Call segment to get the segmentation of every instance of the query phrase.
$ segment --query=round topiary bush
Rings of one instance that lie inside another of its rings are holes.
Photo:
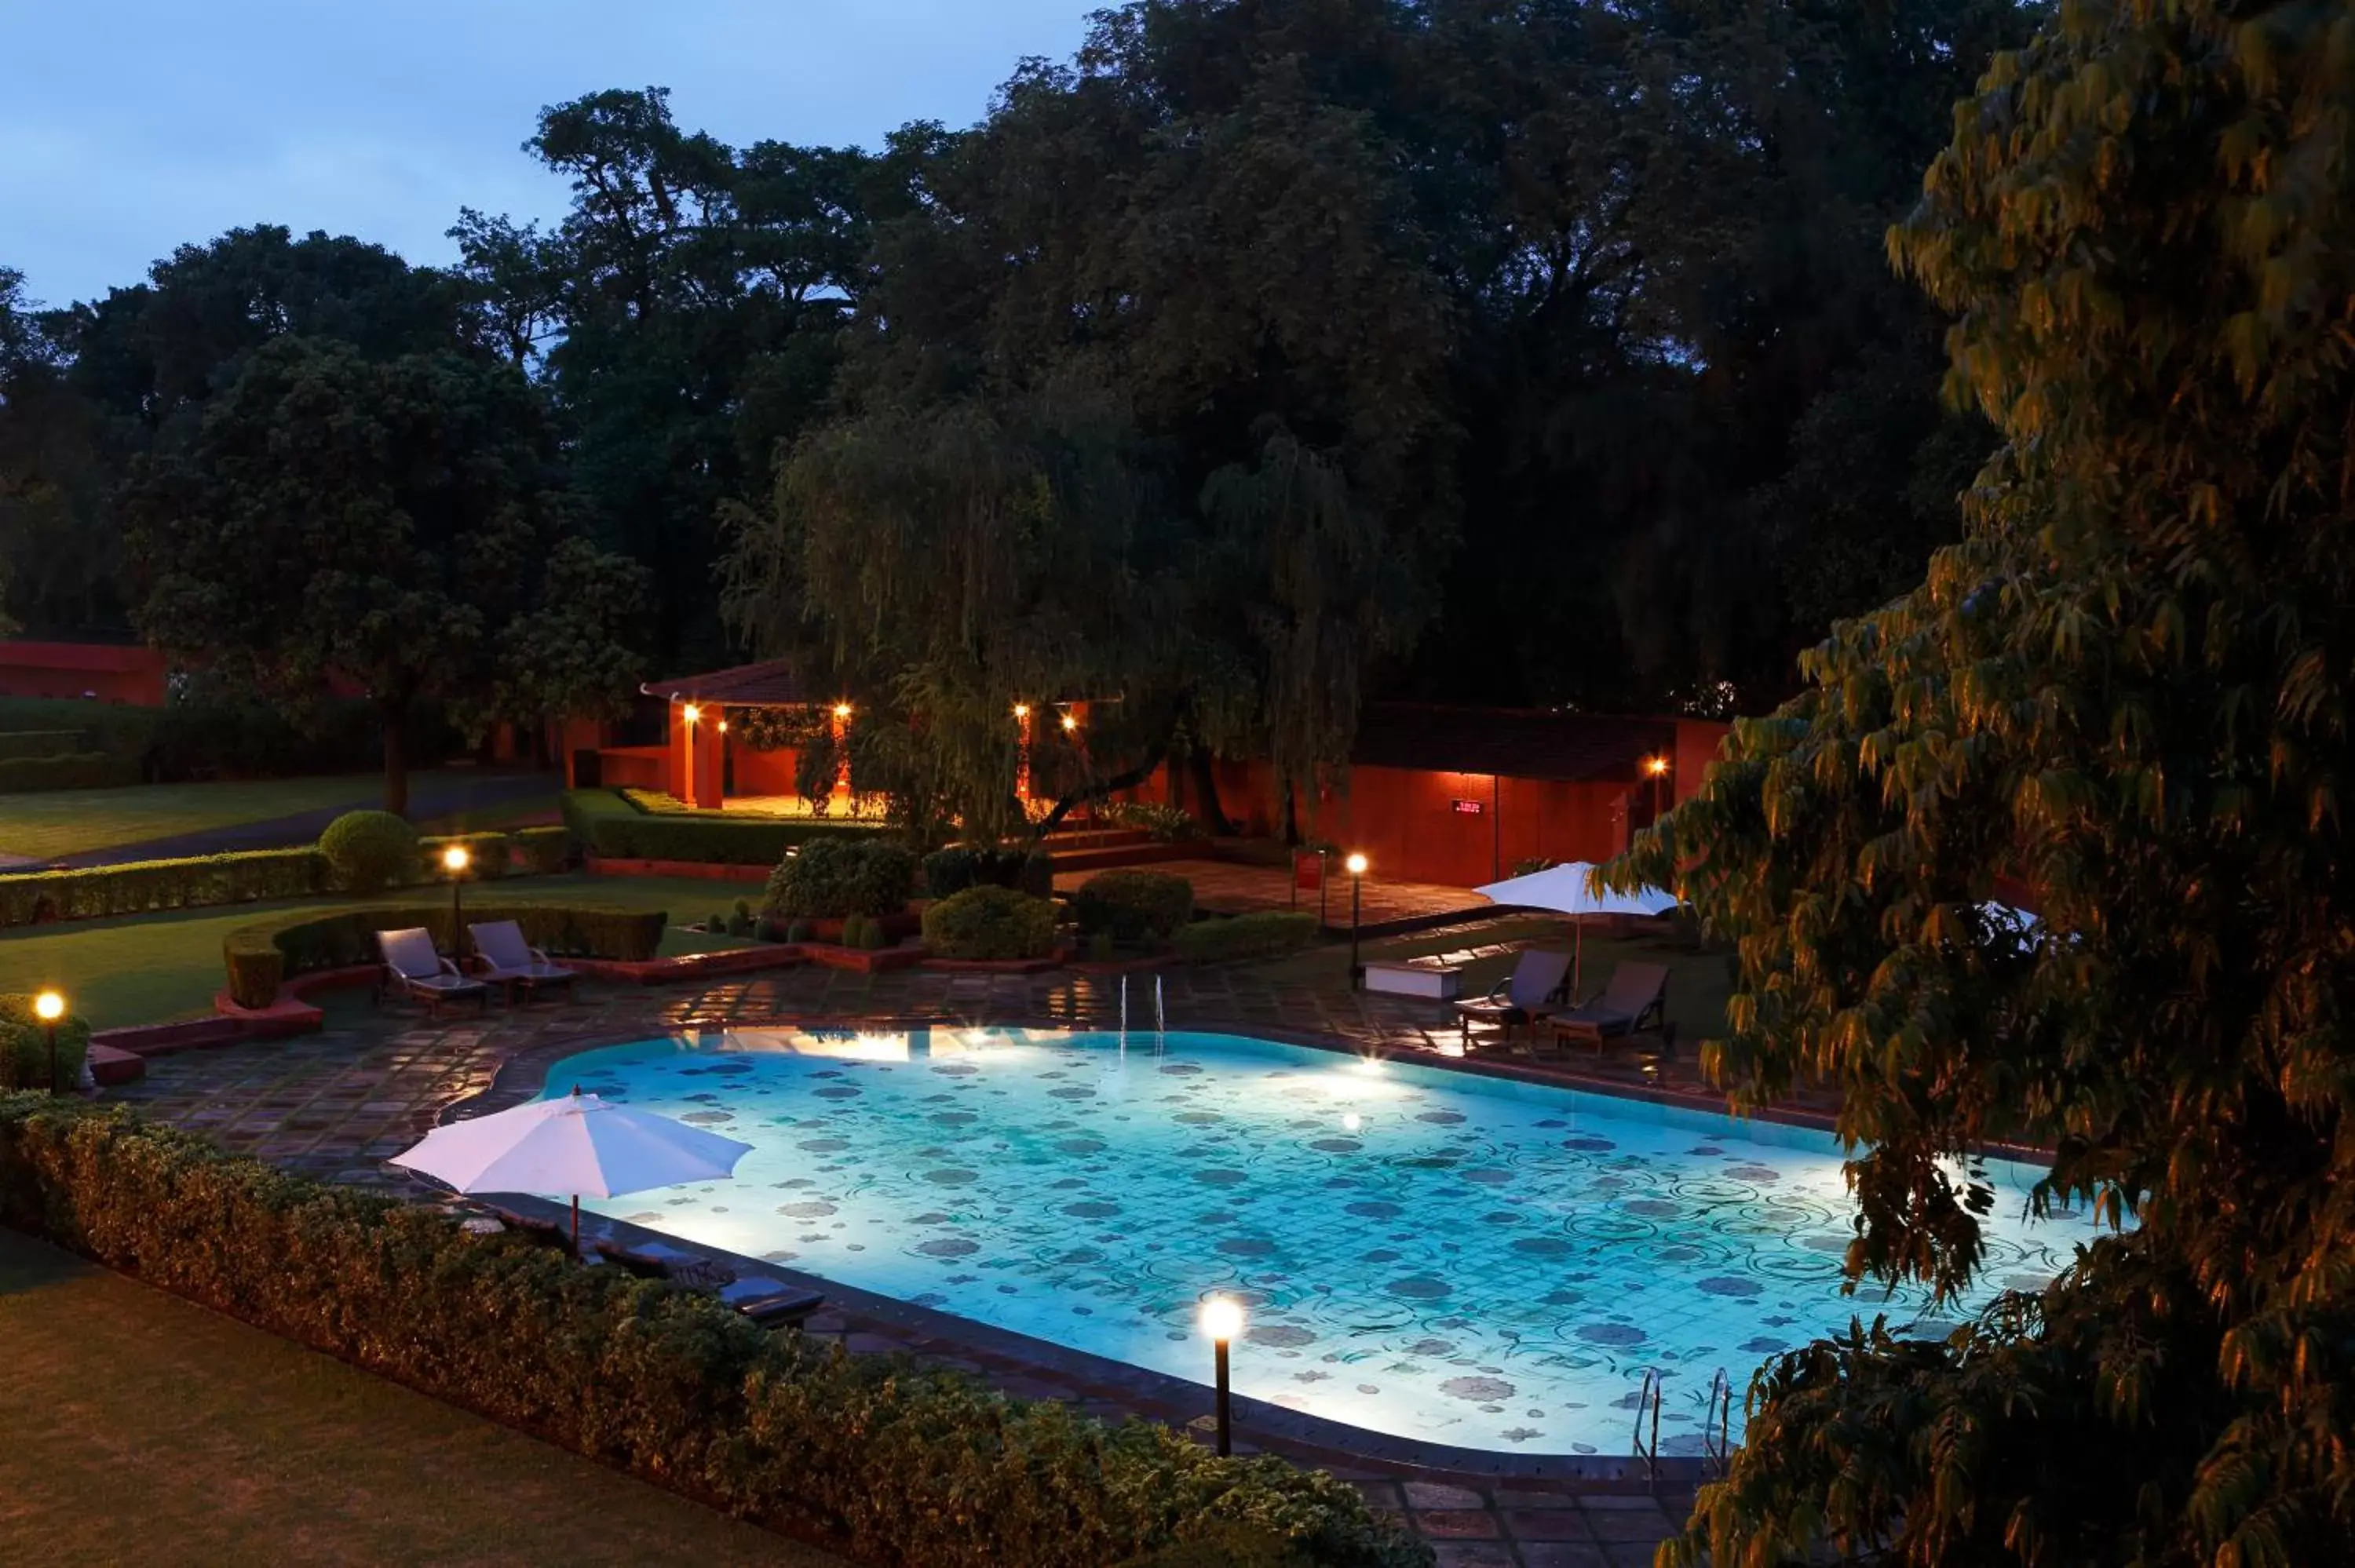
[[[1046,957],[1054,949],[1056,914],[1052,902],[1008,888],[978,885],[929,906],[922,917],[925,945],[933,956],[962,960],[1021,960]]]
[[[1072,909],[1083,934],[1108,932],[1119,942],[1126,944],[1167,940],[1192,919],[1194,891],[1188,879],[1173,874],[1136,870],[1114,870],[1102,873],[1082,885],[1072,898]]]
[[[900,913],[912,897],[918,868],[916,857],[901,845],[885,841],[827,837],[805,843],[780,863],[769,880],[764,912],[783,918],[839,919],[854,915],[883,916]]]
[[[377,810],[359,810],[345,813],[327,827],[317,845],[327,863],[333,883],[339,891],[373,892],[407,881],[418,867],[418,836],[412,825],[396,814]]]

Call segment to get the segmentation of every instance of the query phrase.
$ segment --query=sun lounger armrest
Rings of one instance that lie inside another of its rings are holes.
[[[538,965],[544,969],[551,969],[556,967],[545,950],[536,947],[530,947],[527,950],[531,959]]]

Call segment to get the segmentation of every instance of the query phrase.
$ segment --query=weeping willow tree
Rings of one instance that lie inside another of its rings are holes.
[[[861,715],[850,732],[853,770],[889,789],[917,820],[961,821],[968,832],[1002,836],[1027,825],[1016,785],[1027,763],[1035,793],[1053,801],[1051,816],[1141,778],[1163,759],[1193,700],[1175,550],[1168,520],[1115,406],[1082,392],[993,406],[962,398],[919,409],[893,406],[831,425],[794,447],[782,471],[774,509],[740,517],[725,604],[738,632],[764,649],[795,648],[856,697]],[[1068,731],[1057,720],[1068,710],[1087,719]]]
[[[1944,1342],[1906,1341],[1874,1325],[1776,1360],[1752,1387],[1745,1446],[1662,1561],[1746,1565],[1826,1560],[1918,1564],[2306,1564],[2346,1561],[2355,1523],[2355,880],[2347,842],[2355,592],[2355,13],[2347,5],[2092,0],[2063,7],[2031,48],[1997,58],[1891,249],[1952,313],[1950,390],[1994,421],[2006,441],[1968,497],[1969,533],[1903,600],[1840,628],[1805,662],[1807,692],[1770,718],[1742,725],[1699,796],[1644,839],[1614,874],[1628,882],[1675,879],[1741,955],[1728,1035],[1706,1054],[1739,1105],[1768,1104],[1802,1082],[1836,1088],[1859,1207],[1851,1278],[1916,1278],[1950,1292],[1972,1277],[1994,1192],[1971,1160],[1998,1138],[2055,1151],[2031,1204],[2090,1203],[2122,1223],[2041,1293],[2011,1293]],[[2000,874],[2032,886],[2043,923],[2026,941],[1979,913]]]

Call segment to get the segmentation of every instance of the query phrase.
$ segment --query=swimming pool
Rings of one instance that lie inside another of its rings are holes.
[[[605,1047],[559,1063],[544,1093],[592,1092],[752,1142],[734,1181],[584,1202],[584,1208],[1190,1381],[1207,1382],[1209,1356],[1193,1321],[1202,1295],[1226,1290],[1246,1302],[1251,1327],[1233,1354],[1237,1392],[1381,1433],[1484,1450],[1624,1454],[1636,1387],[1647,1366],[1663,1373],[1665,1447],[1694,1451],[1712,1373],[1725,1368],[1739,1393],[1766,1355],[1882,1310],[1898,1325],[1922,1311],[1923,1293],[1838,1292],[1851,1211],[1832,1139],[1810,1130],[1251,1039],[935,1028],[910,1033],[755,1031]],[[1957,1318],[1998,1286],[2039,1286],[2096,1233],[2082,1216],[2028,1223],[2021,1207],[2034,1171],[1998,1161],[1981,1298],[1945,1309]]]

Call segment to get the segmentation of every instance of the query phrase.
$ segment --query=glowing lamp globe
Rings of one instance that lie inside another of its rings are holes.
[[[444,850],[442,859],[444,868],[453,874],[464,873],[471,863],[471,853],[464,845],[453,845]]]
[[[1241,1334],[1245,1317],[1241,1305],[1231,1298],[1224,1296],[1213,1296],[1203,1301],[1199,1313],[1199,1324],[1204,1334],[1215,1341],[1223,1342],[1230,1341]]]
[[[1065,714],[1061,718],[1060,723],[1063,729],[1067,731],[1076,730],[1079,722],[1074,715]]]
[[[701,709],[698,705],[688,704],[682,708],[682,715],[686,723],[693,725],[698,722],[701,716]]]
[[[1348,873],[1353,876],[1361,876],[1368,871],[1369,863],[1367,856],[1362,853],[1353,853],[1347,858],[1346,864]]]
[[[851,705],[847,703],[837,703],[832,710],[834,717],[837,719],[847,719],[850,717],[852,713]]]
[[[65,1000],[60,993],[53,990],[46,990],[38,994],[35,1001],[35,1011],[37,1017],[45,1022],[55,1022],[62,1017],[66,1009]]]

